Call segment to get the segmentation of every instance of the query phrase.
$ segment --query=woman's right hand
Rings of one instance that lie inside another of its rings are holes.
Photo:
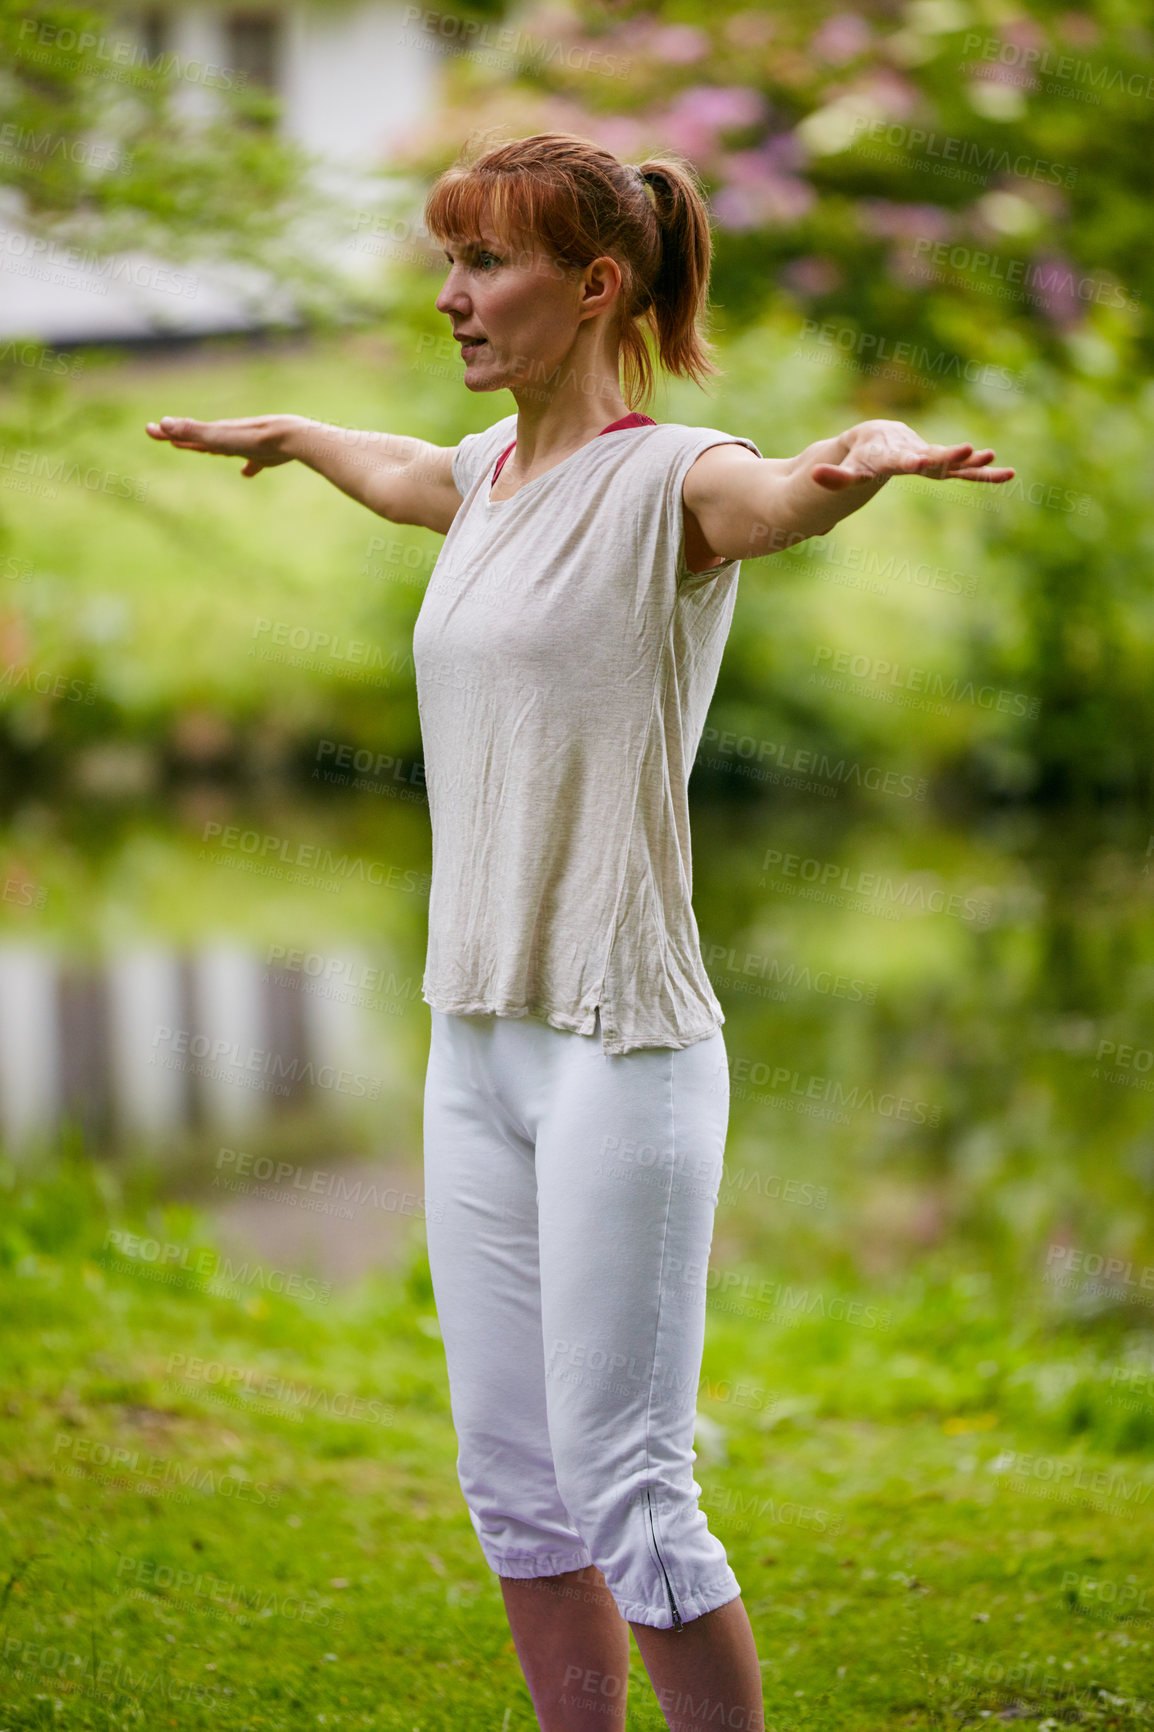
[[[201,422],[189,418],[165,417],[156,423],[146,423],[146,432],[155,440],[169,443],[178,449],[205,452],[210,454],[241,457],[247,460],[240,474],[245,477],[256,476],[263,468],[276,466],[293,460],[294,453],[287,449],[287,434],[302,418],[290,415],[274,415]]]

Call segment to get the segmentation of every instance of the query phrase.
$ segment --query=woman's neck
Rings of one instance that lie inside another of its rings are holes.
[[[607,379],[604,390],[586,396],[565,377],[550,401],[543,401],[540,387],[511,388],[517,404],[516,449],[515,456],[518,472],[524,475],[535,466],[548,467],[601,433],[603,429],[630,413],[615,382]]]

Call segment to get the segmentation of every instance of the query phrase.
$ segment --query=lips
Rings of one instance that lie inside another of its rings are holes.
[[[461,350],[462,354],[470,352],[482,346],[487,340],[482,337],[471,337],[458,335],[456,340],[461,344]]]

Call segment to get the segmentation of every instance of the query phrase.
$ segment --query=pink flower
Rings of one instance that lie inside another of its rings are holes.
[[[614,112],[592,115],[583,120],[580,130],[624,161],[654,152],[653,127],[631,116]]]
[[[792,133],[782,133],[766,141],[756,149],[727,153],[720,156],[717,165],[717,176],[731,184],[746,188],[755,188],[769,179],[791,174],[802,165],[802,155],[798,142]]]
[[[973,70],[974,79],[984,82],[999,83],[1031,91],[1035,91],[1041,88],[1041,81],[1033,69],[1022,65],[994,62],[975,66]],[[967,88],[973,89],[973,80]]]
[[[920,102],[919,92],[909,80],[894,69],[886,66],[877,66],[865,78],[855,81],[854,90],[868,96],[878,103],[887,117],[898,119],[910,118]]]
[[[1032,19],[1022,17],[1006,24],[1002,30],[1003,38],[1020,49],[1043,49],[1047,44],[1046,35],[1038,24]]]
[[[947,212],[934,204],[906,204],[880,199],[858,199],[857,206],[859,221],[865,232],[875,238],[898,239],[911,239],[926,238],[937,240],[947,238],[951,231],[951,221]]]
[[[712,45],[709,37],[705,31],[691,25],[669,25],[656,31],[651,42],[651,51],[657,59],[674,64],[692,64],[700,61],[710,52]]]
[[[707,156],[718,147],[721,132],[764,123],[768,115],[768,104],[760,91],[747,87],[701,86],[692,87],[681,92],[668,107],[662,119],[662,127],[671,145],[695,160]]]
[[[781,133],[755,149],[723,154],[718,160],[716,172],[722,184],[712,200],[717,221],[725,228],[740,230],[771,224],[788,224],[807,214],[815,202],[816,194],[811,185],[791,172],[799,165],[801,154],[796,140],[791,133]]]
[[[745,189],[733,187],[722,187],[711,200],[712,214],[717,225],[723,229],[734,232],[743,232],[755,229],[762,225],[755,201]]]
[[[1027,287],[1035,302],[1052,322],[1066,330],[1081,321],[1082,305],[1077,292],[1077,273],[1064,258],[1056,254],[1043,254],[1033,260],[1027,276]]]
[[[791,176],[777,173],[764,164],[756,176],[743,169],[739,177],[722,185],[711,200],[714,216],[719,225],[727,230],[744,231],[769,225],[786,226],[797,221],[811,210],[817,195],[809,183]],[[758,153],[745,153],[752,158]]]
[[[805,255],[788,262],[779,272],[779,281],[786,287],[805,297],[813,297],[829,293],[842,286],[844,279],[842,271],[833,260],[817,255]]]
[[[869,25],[859,16],[852,13],[839,13],[827,19],[810,40],[810,51],[829,64],[841,64],[861,53],[870,45],[872,34]]]

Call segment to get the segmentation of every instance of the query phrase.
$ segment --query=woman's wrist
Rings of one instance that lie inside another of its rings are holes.
[[[308,432],[320,425],[303,416],[288,414],[275,417],[273,433],[277,450],[281,455],[291,459],[304,459],[308,448]]]

